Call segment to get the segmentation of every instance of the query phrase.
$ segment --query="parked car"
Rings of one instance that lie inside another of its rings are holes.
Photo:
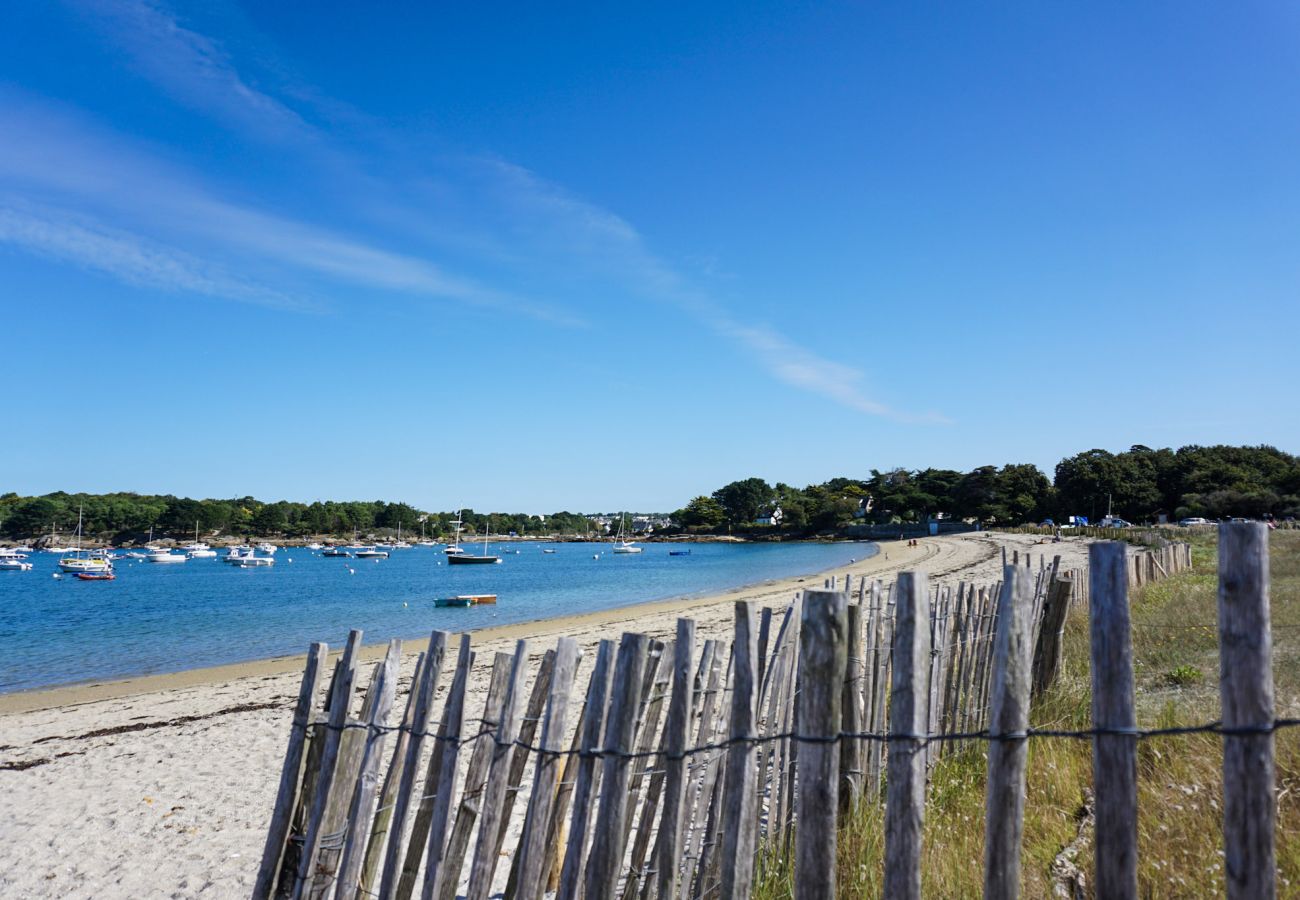
[[[1047,518],[1040,523],[1041,527],[1055,527],[1055,523],[1053,519]]]
[[[1182,527],[1204,526],[1211,524],[1208,520],[1202,517],[1189,517],[1180,520],[1178,524]]]
[[[1102,519],[1100,523],[1100,527],[1121,528],[1127,528],[1133,524],[1125,520],[1120,517],[1112,516],[1107,516]]]

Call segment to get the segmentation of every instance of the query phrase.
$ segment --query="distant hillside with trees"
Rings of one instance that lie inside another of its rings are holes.
[[[988,465],[965,472],[936,468],[871,470],[866,478],[841,477],[801,488],[752,477],[729,483],[707,496],[695,497],[673,515],[674,531],[699,534],[777,534],[795,536],[834,532],[854,524],[914,523],[937,517],[1006,525],[1083,515],[1095,520],[1110,510],[1133,522],[1154,521],[1161,513],[1174,520],[1189,516],[1300,517],[1300,458],[1272,447],[1194,446],[1161,450],[1139,445],[1119,454],[1095,448],[1059,461],[1051,478],[1032,464]],[[347,537],[400,530],[407,535],[451,536],[455,512],[425,512],[405,503],[378,501],[263,502],[252,497],[198,500],[167,495],[113,494],[71,494],[59,492],[36,497],[0,495],[0,538],[29,541],[51,532],[71,533],[82,509],[85,534],[122,539],[143,535],[152,528],[157,538],[193,535],[196,525],[202,535],[305,537],[309,535]],[[545,515],[463,512],[466,533],[580,536],[600,533],[586,515],[564,511]],[[779,507],[779,524],[756,524]],[[618,521],[622,512],[604,517]]]
[[[424,512],[406,503],[378,501],[263,502],[252,497],[198,500],[174,496],[125,493],[101,494],[73,494],[58,492],[37,497],[23,497],[11,492],[0,497],[0,536],[13,540],[29,540],[50,534],[53,527],[65,535],[74,530],[81,510],[84,534],[125,539],[153,532],[159,538],[193,536],[196,525],[201,535],[264,536],[334,536],[351,538],[353,534],[395,533],[399,527],[405,536],[419,536],[422,527],[431,538],[453,534],[456,512]],[[585,516],[565,511],[546,516],[494,513],[484,514],[464,510],[465,533],[581,535],[592,526]]]
[[[1300,516],[1300,458],[1272,447],[1194,446],[1160,450],[1138,445],[1118,454],[1097,448],[1060,460],[1051,479],[1033,464],[988,465],[965,472],[940,468],[871,470],[868,479],[838,478],[802,489],[753,477],[730,483],[706,496],[697,496],[672,516],[680,528],[695,533],[775,532],[801,534],[834,531],[856,523],[877,524],[921,522],[935,516],[993,524],[1018,524],[1081,515],[1095,521],[1109,511],[1133,522],[1155,521],[1161,513],[1173,520],[1191,516],[1210,518],[1241,516],[1250,518]],[[780,508],[780,524],[759,526],[754,523]]]

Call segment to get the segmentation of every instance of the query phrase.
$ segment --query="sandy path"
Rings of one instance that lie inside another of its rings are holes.
[[[6,801],[0,811],[0,898],[123,898],[244,897],[250,892],[279,775],[289,716],[301,675],[302,658],[293,657],[184,673],[0,697],[0,788]],[[699,639],[730,637],[733,601],[743,599],[782,608],[801,587],[821,584],[822,576],[772,581],[710,597],[642,604],[603,612],[490,629],[474,634],[479,663],[471,683],[471,711],[481,708],[492,651],[511,651],[517,639],[528,639],[530,653],[540,655],[562,634],[578,638],[585,654],[584,683],[596,642],[632,629],[663,639],[672,635],[678,615],[695,618]],[[879,555],[835,571],[887,579],[902,569],[920,569],[939,582],[992,582],[1000,578],[1000,547],[1062,555],[1065,567],[1083,564],[1087,546],[1079,540],[1038,547],[1034,537],[977,534],[923,540],[917,548],[886,544]],[[422,641],[410,641],[404,658],[402,696]],[[367,648],[367,658],[377,658],[382,649]]]

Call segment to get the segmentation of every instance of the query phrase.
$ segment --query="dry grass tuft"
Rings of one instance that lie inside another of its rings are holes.
[[[1192,897],[1222,895],[1221,782],[1221,740],[1208,734],[1143,740],[1139,753],[1139,890],[1143,897]],[[1216,549],[1213,534],[1194,537],[1193,571],[1139,590],[1132,599],[1133,635],[1139,726],[1152,728],[1209,722],[1219,718]],[[924,894],[937,897],[977,897],[982,894],[985,773],[983,748],[973,747],[943,759],[933,772],[927,816],[923,876]],[[1052,897],[1052,867],[1059,853],[1078,836],[1087,792],[1092,782],[1090,745],[1086,740],[1034,740],[1029,756],[1022,865],[1024,897]],[[1300,531],[1275,531],[1270,542],[1276,705],[1278,717],[1300,717]],[[1076,609],[1067,620],[1064,667],[1056,686],[1034,707],[1033,724],[1038,727],[1087,728],[1091,717],[1086,609]],[[1279,802],[1277,845],[1279,897],[1300,897],[1300,728],[1278,732],[1276,753]],[[883,818],[880,806],[864,803],[839,835],[839,895],[848,898],[880,897],[883,866]],[[792,859],[768,855],[761,860],[756,898],[792,896]],[[1091,883],[1091,845],[1086,845],[1076,861]]]

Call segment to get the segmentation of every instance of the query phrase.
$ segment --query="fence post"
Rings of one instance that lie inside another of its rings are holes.
[[[687,775],[686,760],[683,755],[686,749],[689,724],[692,716],[692,680],[691,665],[694,651],[695,623],[693,619],[679,618],[677,624],[672,692],[665,731],[665,761],[666,777],[662,813],[655,856],[655,895],[666,900],[675,900],[678,896],[678,865],[682,854],[683,838],[682,815]]]
[[[921,856],[925,793],[925,743],[916,737],[924,735],[928,720],[927,706],[930,653],[929,595],[926,575],[921,572],[902,572],[898,577],[897,588],[887,775],[884,895],[892,900],[921,900]]]
[[[582,876],[592,800],[598,775],[595,757],[584,755],[579,757],[572,798],[572,819],[564,854],[557,900],[571,900],[579,895]],[[609,696],[611,672],[611,658],[614,652],[613,641],[603,639],[598,646],[597,655],[588,689],[578,748],[581,752],[588,752],[599,748],[601,732],[606,718],[606,707]]]
[[[376,675],[379,680],[375,703],[366,721],[367,728],[358,777],[345,822],[346,836],[339,869],[337,894],[342,898],[356,895],[365,853],[367,833],[372,821],[378,788],[378,774],[386,734],[385,727],[395,699],[401,654],[401,640],[390,640],[383,666]]]
[[[1092,713],[1094,729],[1136,729],[1129,604],[1127,593],[1129,569],[1124,542],[1099,542],[1089,546]],[[1137,739],[1134,734],[1096,735],[1093,740],[1093,771],[1096,812],[1095,844],[1096,896],[1122,900],[1137,897]]]
[[[602,762],[601,795],[587,870],[585,896],[589,898],[609,898],[614,896],[623,856],[624,821],[627,808],[627,790],[631,761],[626,757],[633,749],[642,681],[649,648],[649,639],[643,634],[626,633],[621,637],[602,749],[607,755]]]
[[[849,604],[846,609],[847,644],[845,672],[842,681],[841,715],[842,719],[841,732],[856,733],[863,730],[862,682],[864,677],[863,655],[862,608],[860,604]],[[856,806],[861,793],[863,747],[859,739],[841,740],[838,785],[838,808],[841,816],[848,814]]]
[[[262,860],[252,896],[254,900],[266,900],[274,888],[290,827],[291,821],[300,790],[301,766],[312,709],[319,689],[328,648],[325,643],[313,643],[310,648],[294,714],[279,787]]]
[[[1223,748],[1224,794],[1225,879],[1228,900],[1275,897],[1275,832],[1276,811],[1273,726],[1274,704],[1270,613],[1268,531],[1262,523],[1237,523],[1220,525],[1218,611],[1222,721],[1225,729],[1262,729],[1256,734],[1225,735]]]
[[[1018,896],[1023,819],[1027,744],[1023,736],[1029,724],[1032,650],[1033,646],[1033,590],[1030,573],[1026,569],[1006,568],[999,603],[998,622],[994,648],[994,662],[987,772],[984,898],[1013,900]]]
[[[424,656],[425,667],[411,687],[415,702],[404,762],[402,763],[396,799],[388,827],[388,844],[380,881],[380,897],[391,896],[396,889],[401,873],[402,851],[406,845],[408,811],[412,801],[424,737],[428,731],[433,703],[450,634],[443,631],[434,631],[431,635],[427,651]]]
[[[752,888],[756,821],[755,812],[756,798],[754,790],[756,748],[750,739],[756,737],[757,669],[757,640],[754,602],[739,601],[735,603],[734,673],[729,735],[732,742],[727,751],[728,759],[725,772],[722,825],[722,897],[747,899]]]
[[[801,621],[796,720],[800,734],[813,739],[801,745],[798,755],[797,827],[796,832],[795,891],[799,900],[823,900],[836,896],[836,839],[839,749],[834,739],[840,731],[842,690],[847,654],[847,593],[807,589],[804,593]]]
[[[1033,659],[1033,679],[1032,692],[1034,696],[1042,695],[1052,684],[1060,667],[1062,648],[1062,636],[1066,617],[1069,607],[1073,585],[1067,573],[1053,579],[1048,589]]]
[[[540,740],[540,748],[519,853],[519,873],[515,895],[523,900],[534,900],[541,896],[544,886],[543,866],[545,854],[545,845],[556,789],[568,704],[578,662],[579,651],[575,638],[561,637],[557,644],[554,667]]]
[[[516,646],[499,721],[494,733],[486,735],[490,741],[488,774],[480,801],[479,832],[472,858],[466,896],[471,900],[487,900],[498,859],[497,839],[503,816],[510,768],[520,724],[522,698],[528,661],[526,640],[518,640]]]
[[[352,687],[356,673],[358,652],[362,636],[361,630],[351,630],[339,667],[337,677],[332,684],[329,717],[321,760],[320,774],[310,810],[307,829],[292,896],[296,900],[309,892],[320,844],[320,831],[334,778],[342,735],[352,697]]]

